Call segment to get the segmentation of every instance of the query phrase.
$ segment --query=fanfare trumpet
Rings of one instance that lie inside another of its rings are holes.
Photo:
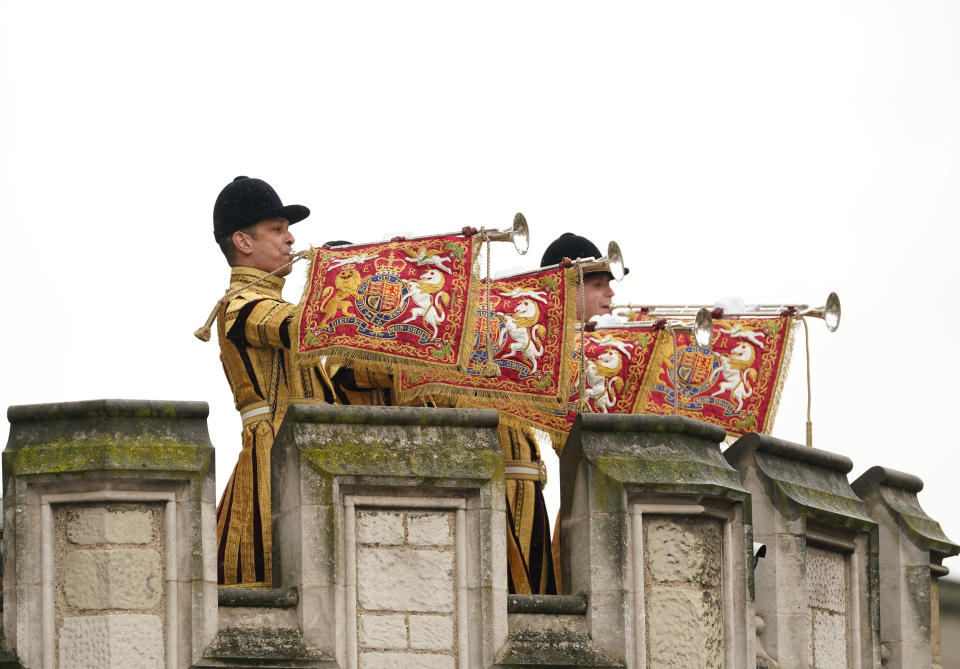
[[[693,335],[698,345],[702,348],[706,348],[710,346],[713,334],[713,318],[710,311],[702,306],[694,315],[694,319],[672,318],[657,318],[656,320],[634,321],[614,326],[597,326],[591,323],[586,324],[589,331],[590,325],[594,325],[593,330],[602,330],[607,327],[634,329],[663,329],[671,332],[689,334]]]
[[[609,271],[613,276],[615,280],[620,281],[624,278],[625,273],[623,256],[619,246],[616,241],[610,241],[607,250],[607,254],[600,258],[592,258],[594,257],[571,259],[572,266],[581,266],[584,273],[603,271]],[[541,270],[554,269],[562,264],[556,264],[550,266],[542,267]]]
[[[480,228],[480,229],[470,226],[466,226],[457,231],[411,237],[399,236],[392,237],[389,241],[393,242],[402,241],[413,241],[444,236],[462,235],[472,237],[480,236],[487,241],[495,242],[506,241],[512,242],[520,255],[524,255],[529,247],[529,230],[527,222],[523,214],[518,212],[514,217],[513,222],[510,228],[501,230]],[[348,248],[352,246],[357,246],[363,244],[342,244],[336,248]]]
[[[635,304],[613,305],[612,310],[620,315],[627,315],[633,313],[641,313],[649,319],[674,318],[688,318],[705,309],[717,318],[775,318],[789,313],[799,317],[811,317],[823,319],[829,332],[838,330],[841,314],[841,305],[836,292],[831,292],[828,297],[824,306],[812,308],[804,304],[775,304],[757,305],[754,310],[746,312],[725,312],[707,305],[641,305]]]

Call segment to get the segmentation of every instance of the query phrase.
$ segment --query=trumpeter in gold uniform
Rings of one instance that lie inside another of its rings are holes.
[[[227,300],[220,307],[217,330],[223,367],[242,420],[242,450],[217,509],[218,584],[269,586],[272,578],[270,452],[290,397],[331,398],[329,381],[319,367],[298,372],[292,364],[290,349],[295,306],[283,300],[281,294],[285,276],[290,272],[293,237],[289,227],[309,216],[309,209],[300,205],[284,206],[274,190],[262,180],[239,176],[218,195],[214,210],[214,235],[232,269]]]

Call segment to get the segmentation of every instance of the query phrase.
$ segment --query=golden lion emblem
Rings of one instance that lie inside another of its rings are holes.
[[[363,278],[354,266],[345,266],[337,275],[335,279],[335,286],[326,286],[321,293],[320,306],[323,316],[320,321],[319,325],[324,326],[333,319],[338,310],[343,317],[352,315],[347,311],[351,305],[351,300],[355,300],[358,296],[357,291],[362,282]]]

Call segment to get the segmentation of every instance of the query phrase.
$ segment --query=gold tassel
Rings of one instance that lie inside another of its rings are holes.
[[[500,367],[493,362],[493,349],[490,334],[489,327],[484,326],[485,336],[486,361],[480,374],[485,378],[496,378],[500,376]],[[485,231],[481,229],[482,240],[484,245],[486,260],[485,297],[485,307],[488,313],[492,311],[490,298],[491,284],[491,270],[490,247],[489,237]]]
[[[490,340],[489,330],[486,336],[486,361],[482,370],[481,375],[486,378],[496,378],[500,376],[501,372],[499,367],[493,360],[493,352]]]
[[[204,342],[209,342],[211,338],[212,325],[216,319],[222,305],[224,304],[226,297],[218,301],[208,318],[203,326],[194,332],[194,336]]]
[[[586,394],[586,382],[587,360],[585,350],[585,343],[587,331],[588,331],[585,318],[585,294],[583,268],[582,264],[577,264],[579,309],[578,312],[580,324],[579,343],[580,364],[578,372],[578,398],[576,403],[577,413],[589,413],[591,410]]]
[[[576,404],[577,408],[577,413],[591,413],[592,411],[586,396],[585,377],[585,367],[582,363],[580,371],[579,388],[578,399]],[[580,359],[585,360],[585,357]]]
[[[229,299],[247,288],[258,284],[269,276],[271,276],[302,259],[309,258],[315,255],[315,251],[312,246],[307,250],[298,252],[291,254],[291,260],[256,280],[249,282],[234,290],[230,291],[219,300],[202,328],[195,329],[194,336],[207,343],[211,337],[212,326],[222,305],[226,304]]]

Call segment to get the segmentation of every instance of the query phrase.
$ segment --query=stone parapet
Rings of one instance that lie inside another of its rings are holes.
[[[293,405],[279,431],[272,450],[275,583],[298,589],[297,617],[306,644],[344,668],[489,667],[506,638],[506,523],[502,459],[497,438],[495,412],[443,409]]]
[[[4,506],[4,638],[24,667],[189,667],[200,658],[217,631],[213,451],[206,429],[206,403],[117,400],[94,401],[9,407],[10,435],[3,456]]]
[[[884,666],[894,669],[921,669],[942,667],[940,623],[937,578],[948,573],[942,562],[945,557],[958,554],[960,548],[945,536],[939,524],[923,511],[916,496],[923,488],[923,481],[912,475],[881,467],[872,467],[851,485],[857,494],[865,500],[871,515],[879,523],[874,537],[879,547],[880,619],[880,636],[883,652]]]
[[[879,666],[877,552],[871,537],[876,528],[865,503],[858,497],[846,479],[853,463],[846,457],[763,435],[747,434],[732,445],[723,455],[738,471],[743,485],[752,493],[754,541],[766,545],[766,558],[760,559],[755,570],[756,611],[758,616],[757,665],[781,669],[819,667],[865,668]]]
[[[748,667],[753,663],[753,610],[749,592],[750,496],[719,451],[725,435],[723,429],[681,417],[663,416],[583,414],[577,418],[560,459],[561,495],[560,525],[563,581],[566,592],[589,594],[585,623],[589,638],[609,657],[625,667]]]
[[[923,482],[910,475],[875,466],[851,485],[849,458],[766,436],[747,434],[722,454],[723,429],[676,416],[579,415],[561,456],[560,550],[565,596],[507,595],[504,478],[495,411],[292,405],[271,449],[275,588],[217,588],[213,451],[206,433],[205,403],[102,400],[9,408],[10,434],[3,456],[3,642],[0,667],[268,667],[291,669],[489,669],[515,667],[858,669],[877,667],[951,669],[949,652],[941,653],[939,609],[944,608],[944,649],[953,649],[950,629],[960,628],[960,587],[944,580],[943,558],[960,553],[916,499]],[[753,540],[766,544],[766,557],[756,560]]]

